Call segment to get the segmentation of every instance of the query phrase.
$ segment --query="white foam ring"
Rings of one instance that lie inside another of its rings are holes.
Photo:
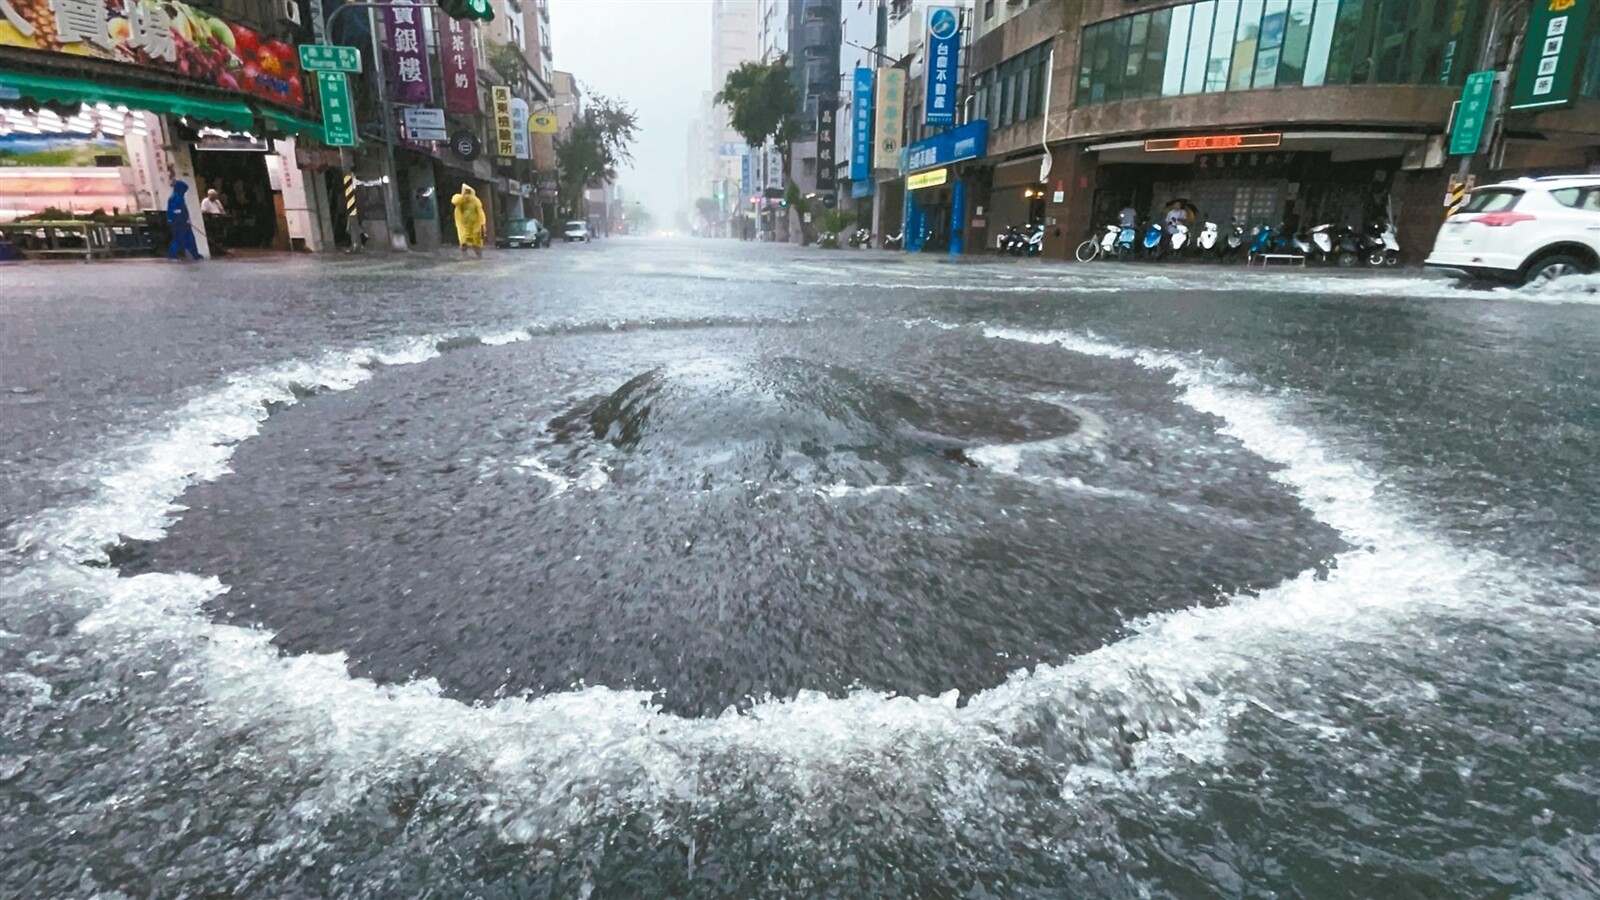
[[[827,773],[843,766],[882,774],[883,789],[935,793],[945,815],[999,823],[1008,810],[999,761],[1021,753],[1045,727],[1064,733],[1070,759],[1059,760],[1062,796],[1126,783],[1215,758],[1225,745],[1228,721],[1255,672],[1279,651],[1321,638],[1337,640],[1382,627],[1383,618],[1419,605],[1465,603],[1484,570],[1381,510],[1368,471],[1331,453],[1310,431],[1285,421],[1283,405],[1240,381],[1174,356],[1126,348],[1082,334],[989,329],[990,338],[1041,343],[1170,372],[1186,403],[1222,418],[1225,431],[1282,468],[1278,475],[1318,516],[1365,549],[1346,554],[1326,580],[1311,573],[1224,606],[1158,615],[1135,623],[1135,635],[1058,665],[1020,672],[958,707],[956,694],[908,699],[865,690],[835,699],[809,692],[703,720],[661,714],[645,693],[593,688],[471,707],[443,697],[432,680],[389,687],[349,676],[343,655],[282,655],[264,631],[213,622],[202,607],[227,591],[216,578],[185,574],[148,574],[130,578],[79,563],[122,534],[151,540],[163,534],[185,485],[224,474],[233,446],[257,432],[270,402],[294,403],[293,384],[341,391],[361,383],[373,361],[414,362],[429,356],[415,345],[387,353],[359,351],[243,375],[183,408],[165,429],[127,449],[127,463],[92,502],[60,513],[29,532],[36,563],[20,575],[26,589],[95,594],[101,605],[79,624],[114,654],[174,652],[208,698],[207,721],[247,727],[260,740],[284,745],[263,758],[336,769],[316,803],[322,815],[387,779],[406,777],[445,757],[469,767],[483,783],[482,819],[509,841],[538,842],[618,811],[670,811],[745,789],[752,779],[714,776],[717,767],[742,766],[815,800],[829,796]],[[1112,719],[1149,736],[1131,745],[1109,733]],[[792,815],[826,815],[826,802],[797,802]]]

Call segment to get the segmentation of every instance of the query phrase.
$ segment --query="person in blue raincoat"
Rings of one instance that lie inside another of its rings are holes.
[[[172,236],[167,259],[178,259],[181,251],[187,251],[192,258],[198,260],[202,258],[197,248],[190,215],[185,198],[188,188],[187,183],[182,180],[176,180],[167,205],[166,213]]]

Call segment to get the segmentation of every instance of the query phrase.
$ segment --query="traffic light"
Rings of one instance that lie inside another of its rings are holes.
[[[437,0],[439,8],[447,15],[455,19],[489,21],[493,21],[494,13],[489,0]]]

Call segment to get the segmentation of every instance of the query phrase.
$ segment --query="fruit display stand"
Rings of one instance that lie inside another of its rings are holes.
[[[78,256],[88,259],[110,256],[114,252],[110,228],[104,224],[88,221],[62,220],[58,221],[35,221],[0,224],[0,232],[25,253],[31,256]]]

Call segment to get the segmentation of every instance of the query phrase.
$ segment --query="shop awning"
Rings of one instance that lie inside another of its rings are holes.
[[[17,95],[44,102],[123,105],[131,109],[190,118],[203,123],[230,127],[237,130],[249,130],[254,123],[255,114],[244,102],[232,100],[214,100],[157,90],[121,85],[104,84],[85,80],[46,75],[0,72],[0,98]]]
[[[323,137],[322,125],[264,106],[259,108],[262,116],[271,128],[288,136],[307,137],[321,141]]]

